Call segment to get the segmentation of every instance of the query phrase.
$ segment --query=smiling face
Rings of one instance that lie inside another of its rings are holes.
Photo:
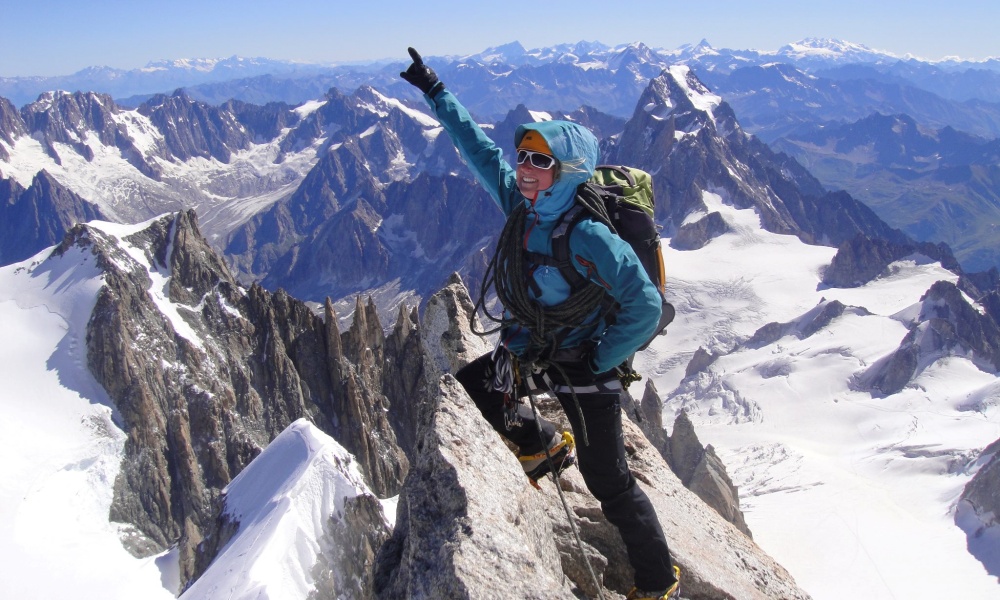
[[[553,184],[555,177],[555,168],[541,169],[531,164],[530,161],[526,161],[516,167],[516,183],[518,188],[523,195],[529,199],[533,199],[537,198],[538,193],[547,189]]]

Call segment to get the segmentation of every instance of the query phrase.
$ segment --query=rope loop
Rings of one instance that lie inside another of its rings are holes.
[[[530,332],[529,343],[524,353],[531,358],[545,358],[559,348],[559,341],[567,328],[582,327],[601,305],[607,292],[602,286],[594,284],[572,293],[567,299],[556,305],[544,306],[531,297],[526,269],[527,262],[525,245],[522,240],[526,226],[528,212],[524,203],[520,203],[511,212],[499,237],[495,251],[484,276],[475,310],[470,317],[470,324],[474,333],[481,336],[489,335],[512,325],[522,325]],[[491,287],[495,288],[496,296],[506,311],[497,317],[485,309],[485,300]],[[487,319],[498,324],[495,328],[478,331],[474,315],[481,309]]]

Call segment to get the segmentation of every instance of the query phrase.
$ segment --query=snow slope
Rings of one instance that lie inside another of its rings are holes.
[[[920,257],[895,264],[895,274],[857,289],[822,289],[821,270],[834,255],[835,249],[804,245],[793,237],[765,233],[753,211],[737,211],[708,193],[710,209],[719,210],[736,229],[697,251],[681,252],[665,248],[670,297],[679,311],[667,334],[636,360],[640,371],[652,377],[665,402],[664,423],[670,424],[679,410],[687,410],[702,443],[713,445],[740,489],[742,506],[756,541],[790,571],[800,585],[818,600],[846,598],[884,599],[941,597],[975,599],[1000,598],[999,584],[967,550],[965,533],[954,524],[955,502],[972,474],[972,462],[984,447],[1000,437],[1000,382],[995,374],[982,373],[966,358],[948,357],[933,362],[904,391],[881,399],[851,388],[853,377],[898,346],[906,332],[904,321],[927,288],[940,278],[955,282],[957,276]],[[849,310],[809,337],[788,336],[759,348],[732,349],[765,323],[796,321],[825,299],[868,310]],[[721,356],[707,369],[685,380],[685,367],[699,345]]]
[[[176,580],[169,555],[138,560],[127,553],[119,540],[119,527],[107,521],[114,483],[121,461],[126,435],[114,424],[109,399],[86,368],[86,324],[102,283],[92,257],[74,248],[61,257],[45,260],[51,248],[22,263],[0,268],[0,409],[0,448],[0,564],[0,590],[6,598],[47,598],[96,597],[120,599],[172,598]]]
[[[238,532],[220,552],[207,571],[180,596],[182,600],[225,598],[286,599],[305,599],[316,586],[312,570],[321,552],[330,550],[322,544],[328,536],[323,532],[329,517],[343,514],[345,499],[363,494],[371,494],[352,456],[334,440],[304,419],[300,419],[289,426],[245,469],[225,489],[225,514],[240,525]]]

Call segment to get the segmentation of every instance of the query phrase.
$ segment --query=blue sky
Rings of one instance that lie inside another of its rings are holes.
[[[996,26],[1000,23],[1000,0],[688,0],[632,1],[554,0],[493,3],[477,0],[418,2],[411,0],[158,0],[0,0],[0,76],[67,75],[91,65],[133,70],[155,60],[183,58],[261,57],[318,62],[336,62],[406,57],[406,46],[413,45],[425,55],[469,54],[516,40],[529,48],[583,40],[614,44],[640,41],[657,48],[671,49],[706,38],[714,47],[769,50],[809,37],[837,38],[902,55],[909,53],[928,60],[956,56],[974,59],[1000,55]]]

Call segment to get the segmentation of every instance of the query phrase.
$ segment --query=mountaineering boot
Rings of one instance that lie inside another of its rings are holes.
[[[656,591],[644,591],[633,588],[625,599],[627,600],[666,600],[670,598],[675,597],[679,590],[680,570],[676,565],[673,568],[676,581],[672,586],[664,590]]]
[[[550,442],[547,453],[543,451],[539,453],[530,455],[517,455],[523,469],[533,485],[538,488],[536,481],[552,471],[552,466],[556,469],[557,473],[561,473],[575,462],[575,457],[574,453],[575,443],[573,436],[568,432],[564,432],[560,435],[555,434]]]

